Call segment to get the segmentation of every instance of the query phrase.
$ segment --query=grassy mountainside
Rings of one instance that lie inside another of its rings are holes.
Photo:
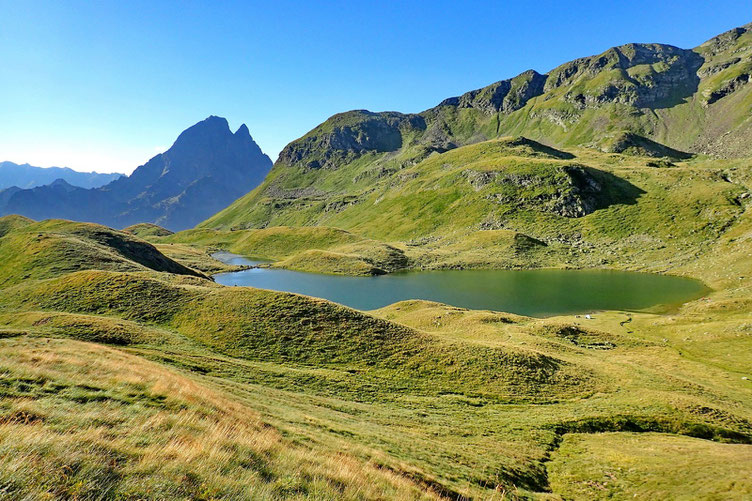
[[[692,51],[659,45],[629,45],[569,63],[543,75],[533,71],[447,101],[421,114],[353,112],[337,115],[286,148],[264,184],[196,229],[172,234],[143,224],[123,233],[96,225],[0,217],[0,275],[0,490],[12,498],[373,499],[632,499],[636,497],[746,499],[752,497],[752,366],[748,358],[752,345],[752,172],[748,159],[731,157],[746,150],[748,29],[728,32]],[[540,319],[413,300],[365,313],[302,295],[218,285],[202,274],[226,269],[208,257],[217,248],[275,261],[272,265],[351,274],[372,274],[408,268],[569,266],[625,268],[682,274],[703,280],[713,291],[666,314],[603,311],[588,319],[572,315]],[[730,158],[686,154],[705,151]]]
[[[430,220],[431,211],[442,214],[465,194],[462,189],[399,201],[399,208],[375,207],[383,195],[418,187],[430,165],[439,173],[444,163],[457,167],[473,160],[452,155],[451,150],[497,138],[522,136],[575,153],[585,147],[598,151],[653,157],[654,166],[669,165],[674,160],[687,160],[692,153],[731,158],[750,155],[750,69],[752,58],[752,31],[748,25],[723,34],[692,50],[657,44],[631,44],[607,50],[601,54],[566,63],[544,75],[532,71],[449,100],[420,114],[376,113],[360,110],[337,114],[285,148],[264,184],[199,226],[203,228],[241,229],[285,225],[324,225],[359,231],[369,238],[413,238],[433,231],[446,222]],[[404,211],[406,218],[415,216],[413,205],[429,206],[401,235],[389,235],[385,230],[365,231],[383,215],[391,216],[390,209]],[[454,176],[442,176],[441,190],[464,184]],[[463,208],[458,214],[477,225],[476,210]],[[507,156],[519,155],[507,139],[496,150],[509,149]],[[604,156],[589,167],[598,169],[614,161]],[[528,190],[515,190],[513,195],[527,200]],[[528,147],[543,155],[542,145]],[[634,199],[638,192],[620,194]],[[543,194],[531,192],[533,199]]]
[[[495,312],[473,311],[419,300],[399,303],[368,314],[305,296],[219,285],[201,276],[171,273],[150,268],[49,269],[45,275],[7,283],[0,290],[0,448],[0,486],[13,497],[94,498],[106,489],[109,497],[165,498],[423,499],[541,499],[623,497],[634,492],[675,497],[685,492],[688,477],[704,495],[743,499],[752,493],[748,477],[752,436],[752,402],[749,398],[749,309],[752,281],[739,270],[748,269],[752,220],[748,212],[694,264],[696,275],[716,284],[719,290],[671,315],[605,312],[588,321],[572,316],[541,320]],[[3,239],[32,227],[54,227],[63,241],[75,246],[79,224],[2,218]],[[619,457],[642,463],[647,440],[661,459],[650,479],[634,491],[641,467],[618,470]],[[247,240],[302,239],[301,235],[272,229]],[[674,462],[672,456],[699,451],[711,458]],[[353,235],[341,231],[339,245],[347,245]],[[727,264],[722,270],[708,265],[720,259]],[[194,239],[206,238],[207,230],[196,230]]]
[[[343,175],[352,165],[334,170],[305,171],[281,168],[260,187],[193,231],[169,236],[166,241],[203,244],[215,242],[239,254],[260,255],[295,268],[331,272],[353,260],[353,255],[366,262],[377,246],[389,246],[393,256],[405,255],[392,266],[383,266],[383,260],[372,258],[369,263],[387,272],[402,268],[491,267],[597,266],[656,271],[679,270],[737,223],[752,202],[749,166],[745,159],[711,159],[703,157],[672,161],[644,156],[597,152],[591,149],[556,150],[523,138],[503,138],[461,147],[428,158],[412,166],[356,182]],[[321,240],[309,239],[286,247],[287,252],[275,254],[234,242],[279,233],[318,234]],[[282,180],[320,190],[316,193],[282,199],[268,197],[268,192]],[[332,228],[344,228],[350,241],[362,240],[359,250],[348,252],[341,249],[343,232]],[[305,250],[336,252],[342,256],[313,255]]]

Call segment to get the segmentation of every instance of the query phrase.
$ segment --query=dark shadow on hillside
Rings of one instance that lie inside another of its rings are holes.
[[[575,155],[565,151],[557,149],[547,145],[523,136],[519,136],[507,139],[501,139],[500,141],[505,143],[510,147],[516,147],[525,146],[530,148],[537,153],[553,158],[565,160],[570,160],[575,158]]]
[[[132,238],[128,238],[123,234],[102,228],[79,232],[80,235],[99,243],[111,249],[126,259],[142,265],[155,271],[206,278],[203,274],[189,268],[165,256],[149,243]]]
[[[607,208],[612,205],[632,205],[636,204],[639,198],[646,192],[625,179],[608,172],[589,167],[584,167],[583,170],[588,174],[590,178],[596,181],[598,187],[591,187],[590,194],[594,200],[594,209],[598,210]]]
[[[623,132],[608,140],[608,144],[604,145],[603,150],[610,153],[617,153],[636,156],[644,156],[658,158],[669,158],[675,160],[683,160],[691,158],[693,155],[689,153],[675,149],[640,135],[630,132]]]

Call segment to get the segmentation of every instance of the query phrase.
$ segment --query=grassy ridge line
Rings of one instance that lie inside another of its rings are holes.
[[[100,225],[59,220],[49,220],[38,222],[15,216],[0,218],[0,259],[4,263],[0,270],[0,285],[6,286],[21,283],[27,280],[41,279],[83,269],[98,269],[118,271],[144,271],[148,270],[202,277],[206,277],[201,273],[189,268],[163,255],[151,244],[129,234],[117,231]]]

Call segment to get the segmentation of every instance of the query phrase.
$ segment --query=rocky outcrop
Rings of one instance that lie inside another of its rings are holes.
[[[588,168],[577,165],[570,165],[562,167],[551,168],[530,172],[479,171],[468,169],[464,173],[468,181],[475,191],[485,190],[486,198],[499,204],[519,206],[572,218],[581,217],[593,212],[603,205],[603,186],[593,175]]]
[[[568,181],[569,186],[564,190],[556,193],[549,202],[548,206],[550,211],[554,213],[562,216],[571,218],[584,216],[593,212],[599,207],[600,195],[603,190],[602,186],[585,168],[577,166],[563,168],[569,180]]]
[[[530,99],[542,94],[547,77],[533,70],[529,70],[513,78],[500,81],[483,88],[468,92],[458,97],[449,98],[441,102],[438,106],[454,106],[460,108],[474,108],[486,113],[494,113],[499,112],[508,114],[525,106]]]
[[[580,108],[595,107],[607,103],[617,103],[642,108],[657,108],[670,106],[695,92],[699,83],[697,72],[704,62],[703,58],[694,51],[661,44],[629,44],[612,48],[599,55],[578,59],[560,66],[550,72],[544,88],[545,93],[565,88],[564,99]]]
[[[743,86],[751,82],[752,80],[752,74],[748,73],[742,73],[731,78],[725,81],[717,88],[706,93],[705,96],[705,106],[709,105],[730,94],[738,90]]]
[[[299,165],[310,169],[335,168],[344,161],[351,161],[369,152],[381,153],[399,150],[403,145],[403,136],[412,131],[422,131],[426,129],[425,119],[418,115],[409,115],[393,112],[374,113],[364,110],[357,110],[334,116],[302,138],[287,145],[280,154],[278,161],[283,164],[292,166]]]

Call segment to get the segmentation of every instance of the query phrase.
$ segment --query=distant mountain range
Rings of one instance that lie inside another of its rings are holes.
[[[120,178],[124,174],[116,173],[78,172],[66,167],[53,167],[45,168],[32,166],[27,163],[21,164],[6,161],[0,163],[0,190],[14,186],[23,189],[27,189],[49,184],[59,179],[63,180],[71,185],[83,188],[96,188]]]
[[[261,183],[273,164],[253,140],[247,127],[243,125],[233,134],[226,119],[212,116],[182,132],[170,149],[137,168],[130,176],[124,176],[100,187],[89,189],[75,186],[63,177],[48,185],[25,189],[14,187],[0,191],[0,215],[18,214],[35,219],[59,218],[100,223],[118,229],[138,223],[154,223],[175,231],[189,228],[223,208]]]

